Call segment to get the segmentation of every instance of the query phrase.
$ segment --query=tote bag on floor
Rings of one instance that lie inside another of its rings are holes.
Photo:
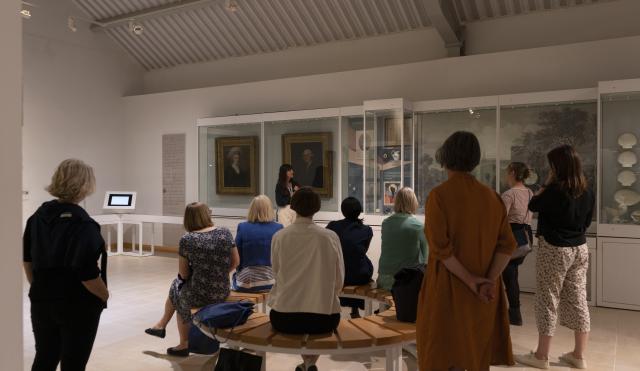
[[[214,371],[260,371],[262,364],[262,357],[250,354],[242,351],[222,348],[219,354],[217,363]]]

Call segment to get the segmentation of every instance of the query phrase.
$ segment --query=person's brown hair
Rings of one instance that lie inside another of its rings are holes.
[[[556,183],[571,196],[576,198],[581,196],[587,190],[587,181],[582,168],[582,162],[578,154],[571,145],[562,145],[552,150],[546,155],[553,174],[551,181]]]
[[[399,190],[395,196],[394,205],[394,212],[398,213],[415,214],[419,205],[417,198],[414,192],[410,187],[404,187]]]
[[[480,145],[476,136],[472,133],[464,131],[457,131],[447,138],[440,148],[436,151],[436,161],[447,170],[466,172],[470,172],[474,170],[480,162],[481,154]]]
[[[513,173],[515,180],[519,182],[522,182],[530,176],[530,171],[529,167],[525,164],[521,162],[512,162],[508,165],[507,170],[508,173]]]
[[[299,215],[303,217],[311,217],[320,210],[321,206],[321,200],[318,194],[310,187],[303,187],[295,192],[291,199],[290,207]]]
[[[184,227],[186,231],[191,232],[200,230],[214,225],[210,215],[210,211],[209,207],[205,204],[200,202],[194,202],[187,205],[185,209],[184,220]]]
[[[50,185],[45,188],[51,195],[63,202],[78,203],[94,192],[96,184],[93,168],[80,160],[74,159],[66,159],[59,164],[52,177]]]

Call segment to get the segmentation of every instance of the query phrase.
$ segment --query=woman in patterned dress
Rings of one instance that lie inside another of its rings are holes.
[[[187,232],[181,239],[179,245],[179,273],[177,278],[172,282],[165,305],[165,311],[161,320],[153,327],[144,331],[148,334],[164,338],[166,334],[166,327],[175,310],[178,314],[177,322],[180,339],[179,345],[167,349],[167,354],[177,356],[185,357],[189,355],[188,345],[188,335],[191,322],[191,309],[226,301],[230,291],[228,274],[239,265],[239,256],[234,244],[231,232],[226,228],[219,228],[214,226],[210,216],[210,210],[206,204],[194,202],[186,206],[184,220],[184,226]]]

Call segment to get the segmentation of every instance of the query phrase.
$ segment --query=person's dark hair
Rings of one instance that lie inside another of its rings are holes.
[[[362,220],[357,217],[363,212],[363,208],[359,200],[353,197],[346,197],[341,204],[341,211],[344,217],[349,220],[362,222]]]
[[[512,172],[514,175],[515,180],[519,182],[522,182],[530,176],[530,171],[529,167],[525,164],[521,162],[511,162],[508,166],[507,168],[507,172]]]
[[[321,204],[321,200],[318,194],[310,187],[303,187],[295,192],[291,199],[290,207],[299,215],[303,217],[311,217],[320,210]]]
[[[283,186],[287,184],[287,172],[294,169],[292,167],[290,164],[282,164],[279,169],[278,182],[279,185],[283,185]]]
[[[457,131],[447,138],[440,148],[436,151],[436,160],[440,165],[449,170],[455,171],[470,172],[479,164],[481,155],[479,142],[476,136],[472,133],[464,131]]]
[[[562,145],[548,152],[547,158],[553,174],[551,181],[557,184],[570,195],[576,198],[581,196],[587,190],[587,181],[582,169],[582,162],[578,154],[571,145]]]

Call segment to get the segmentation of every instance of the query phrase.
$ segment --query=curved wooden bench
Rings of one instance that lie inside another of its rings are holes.
[[[416,328],[414,324],[401,322],[395,319],[395,309],[392,308],[381,313],[357,319],[342,319],[337,329],[332,333],[317,335],[295,335],[279,333],[272,328],[268,315],[263,313],[255,313],[244,324],[231,329],[219,329],[215,335],[220,341],[227,342],[228,346],[235,348],[244,348],[253,350],[263,357],[263,371],[266,371],[266,353],[306,354],[329,355],[369,353],[381,350],[386,351],[386,371],[400,371],[402,367],[402,346],[416,340]],[[207,335],[213,337],[208,328],[200,327]]]
[[[269,294],[268,292],[264,293],[248,293],[233,291],[231,291],[229,296],[227,297],[226,301],[231,302],[244,301],[248,301],[254,303],[260,312],[265,313],[267,312],[267,299]]]

